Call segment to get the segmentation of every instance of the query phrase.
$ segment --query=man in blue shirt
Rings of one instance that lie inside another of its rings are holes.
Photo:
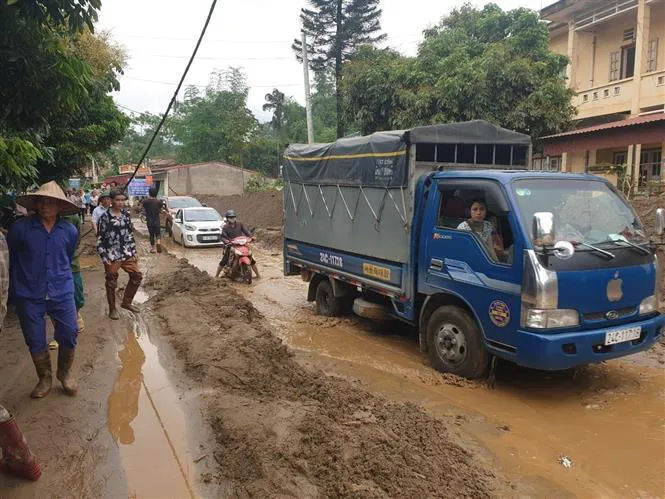
[[[67,200],[63,191],[54,181],[41,186],[38,191],[19,197],[16,202],[36,214],[24,218],[12,224],[7,239],[10,255],[10,293],[14,300],[24,337],[33,359],[39,380],[31,395],[34,399],[44,397],[50,391],[52,383],[51,361],[47,343],[45,315],[49,315],[55,326],[55,340],[59,343],[57,377],[67,394],[74,396],[79,388],[70,373],[74,358],[78,330],[71,263],[75,253],[78,237],[76,228],[60,216],[78,213],[78,207]]]

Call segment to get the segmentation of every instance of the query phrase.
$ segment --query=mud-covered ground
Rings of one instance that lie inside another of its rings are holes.
[[[434,418],[412,404],[391,402],[372,395],[348,381],[326,375],[315,367],[298,361],[255,308],[226,284],[180,261],[170,273],[153,275],[148,285],[157,293],[148,304],[163,321],[164,334],[184,361],[186,374],[204,391],[206,416],[213,428],[217,445],[213,455],[219,466],[214,479],[227,486],[232,497],[270,497],[288,495],[303,497],[476,497],[504,496],[511,487],[501,473],[494,471],[478,447],[458,431],[455,417],[444,419]]]

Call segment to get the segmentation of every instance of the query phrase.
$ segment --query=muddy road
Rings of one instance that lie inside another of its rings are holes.
[[[415,333],[397,323],[378,325],[355,318],[330,319],[316,316],[312,305],[305,302],[307,287],[298,277],[286,278],[282,275],[282,259],[279,250],[259,247],[254,250],[263,278],[249,287],[234,283],[234,288],[249,300],[271,323],[276,334],[304,360],[330,374],[360,382],[364,389],[391,400],[412,402],[438,417],[454,417],[462,430],[491,453],[496,469],[507,472],[516,485],[517,496],[566,497],[665,497],[665,348],[660,344],[650,351],[626,359],[579,369],[574,373],[547,373],[518,368],[506,363],[498,365],[496,389],[490,390],[486,385],[439,374],[430,367],[419,351]],[[169,251],[214,276],[220,249],[185,249],[169,243]],[[571,467],[564,466],[566,457],[573,463]]]

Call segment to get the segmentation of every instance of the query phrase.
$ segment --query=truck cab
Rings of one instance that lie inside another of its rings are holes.
[[[417,292],[424,297],[420,331],[421,345],[439,369],[478,377],[486,367],[487,356],[492,354],[528,367],[557,370],[610,359],[648,348],[662,334],[663,318],[658,312],[656,257],[642,225],[630,206],[605,180],[593,176],[506,171],[449,171],[434,174],[422,180],[419,190],[424,201],[421,232],[418,238]],[[485,216],[478,222],[473,221],[471,211],[475,204],[484,205]],[[454,313],[433,315],[445,305]]]

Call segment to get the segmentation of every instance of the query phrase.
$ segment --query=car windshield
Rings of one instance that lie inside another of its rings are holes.
[[[199,210],[195,209],[190,209],[184,211],[185,221],[191,222],[202,221],[208,222],[221,221],[221,217],[217,211],[213,209],[203,209]]]
[[[554,216],[557,241],[566,241],[576,244],[601,244],[624,238],[633,244],[643,244],[648,242],[643,226],[629,204],[611,187],[606,183],[598,180],[570,179],[540,179],[517,180],[513,184],[513,188],[525,227],[531,228],[534,214],[538,212],[551,212]]]
[[[190,207],[198,207],[202,206],[200,202],[194,198],[170,198],[168,201],[169,207],[172,209],[180,209]]]

